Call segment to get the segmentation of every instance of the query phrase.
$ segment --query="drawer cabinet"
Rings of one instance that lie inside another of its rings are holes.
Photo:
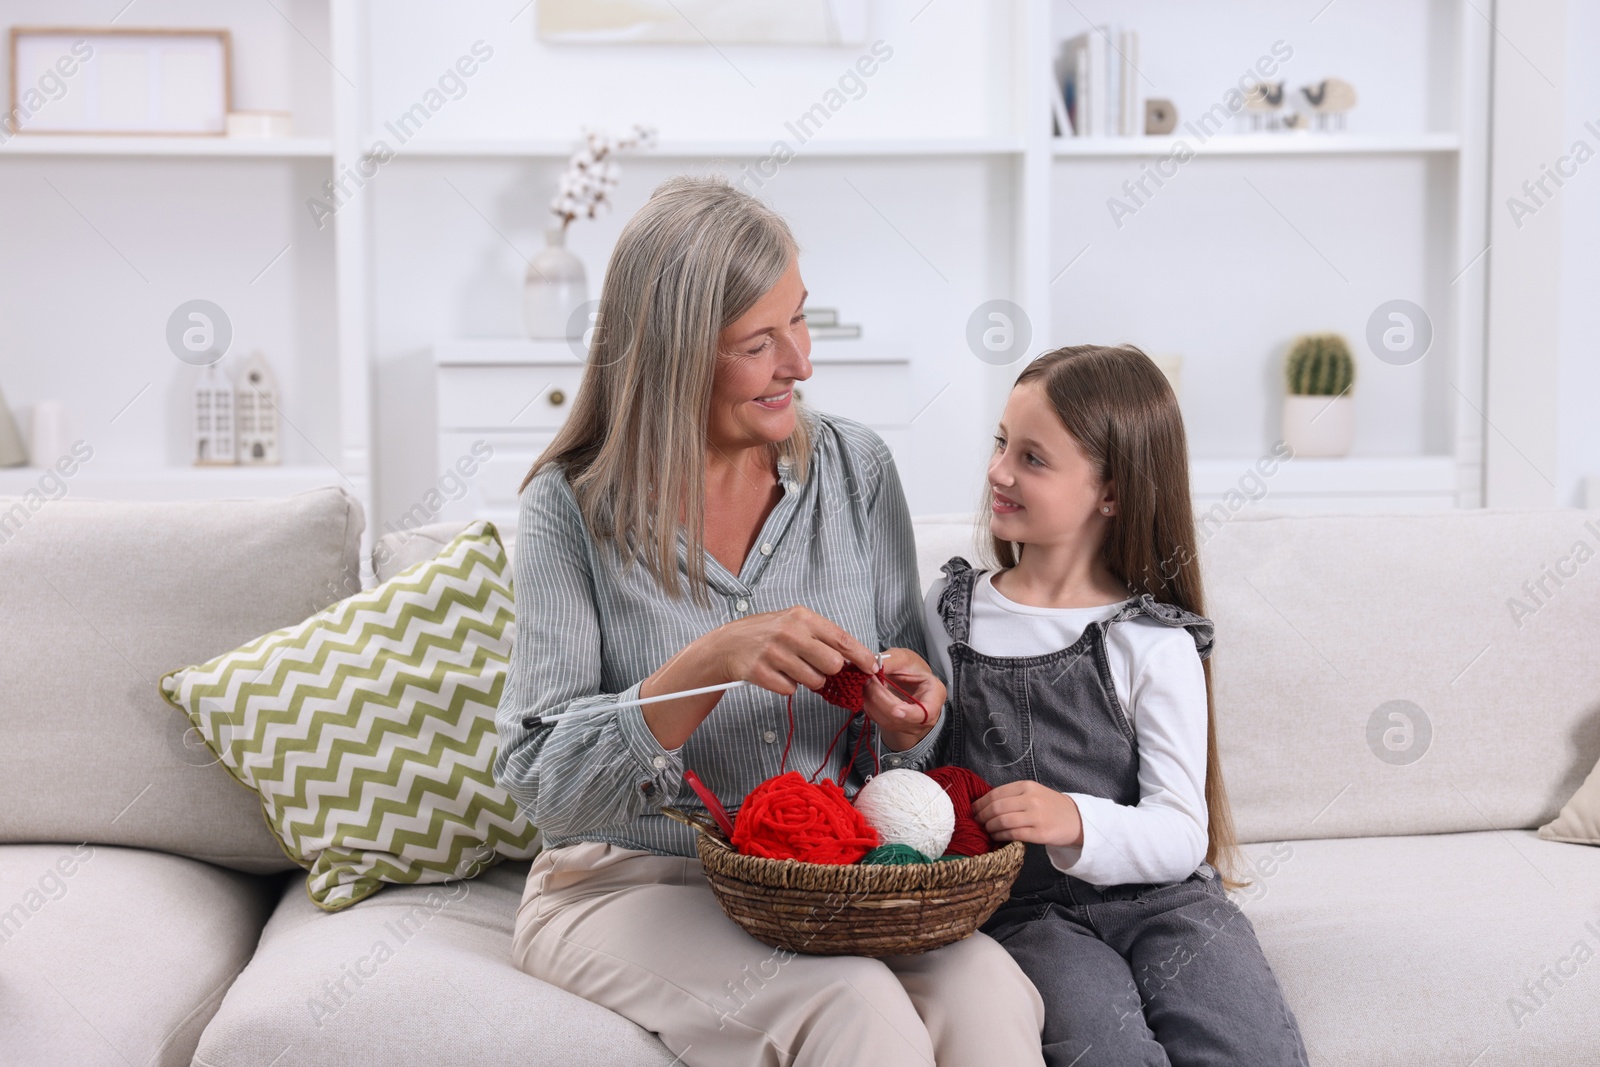
[[[482,461],[463,494],[440,510],[440,520],[463,521],[480,518],[494,522],[508,548],[514,548],[520,483],[570,413],[584,369],[564,342],[490,341],[444,341],[435,346],[439,465],[443,468],[487,445],[492,455]],[[860,421],[876,430],[899,459],[909,435],[907,424],[913,415],[909,358],[884,346],[867,347],[857,342],[822,342],[813,347],[813,376],[796,387],[802,401],[812,408]]]

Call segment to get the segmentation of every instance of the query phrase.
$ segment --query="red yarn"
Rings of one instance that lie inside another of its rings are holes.
[[[740,854],[824,864],[852,864],[881,843],[877,834],[831,779],[815,785],[796,772],[787,772],[761,783],[750,793],[737,813],[732,841]]]
[[[871,729],[864,712],[866,682],[871,677],[875,677],[915,704],[922,711],[922,724],[927,722],[928,710],[916,697],[906,692],[888,678],[882,667],[873,675],[869,675],[847,661],[839,672],[827,678],[818,693],[824,700],[851,713],[832,740],[821,763],[810,777],[813,781],[826,767],[834,749],[856,715],[863,717],[863,729],[851,754],[850,765],[854,765]],[[780,773],[784,770],[792,742],[795,725],[792,694],[788,697],[786,708],[788,727],[784,751],[780,763]],[[878,770],[877,752],[872,749],[874,772]]]
[[[950,797],[956,814],[955,829],[945,855],[974,856],[993,851],[993,842],[981,824],[972,815],[974,802],[992,789],[983,779],[967,768],[955,766],[933,768],[926,773],[938,783]]]

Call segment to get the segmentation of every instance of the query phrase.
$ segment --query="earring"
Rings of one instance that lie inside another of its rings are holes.
[[[1107,515],[1111,515],[1111,508],[1108,506],[1102,506],[1101,510],[1102,514]]]

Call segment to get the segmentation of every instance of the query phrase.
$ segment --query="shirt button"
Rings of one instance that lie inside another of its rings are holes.
[[[738,611],[743,612],[749,610],[749,601],[745,599],[741,599],[737,601],[735,606]]]
[[[763,543],[759,550],[761,554],[770,556],[773,550],[773,546],[769,543]]]
[[[762,736],[764,741],[769,744],[775,743],[777,735],[775,731],[769,730],[766,730]]]
[[[895,756],[890,756],[884,761],[889,767],[897,768],[902,764],[902,758]]]
[[[667,758],[662,755],[658,755],[652,758],[652,765],[659,770],[663,769],[667,766],[668,762]]]

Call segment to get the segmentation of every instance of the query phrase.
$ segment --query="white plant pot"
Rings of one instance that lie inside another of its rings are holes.
[[[585,270],[581,260],[564,247],[564,229],[546,230],[547,245],[531,259],[525,276],[523,318],[526,335],[533,339],[564,339],[569,337],[573,317],[588,300]]]
[[[1296,457],[1340,457],[1347,454],[1353,442],[1355,424],[1354,399],[1347,394],[1339,397],[1287,395],[1284,399],[1282,430],[1283,438]]]

